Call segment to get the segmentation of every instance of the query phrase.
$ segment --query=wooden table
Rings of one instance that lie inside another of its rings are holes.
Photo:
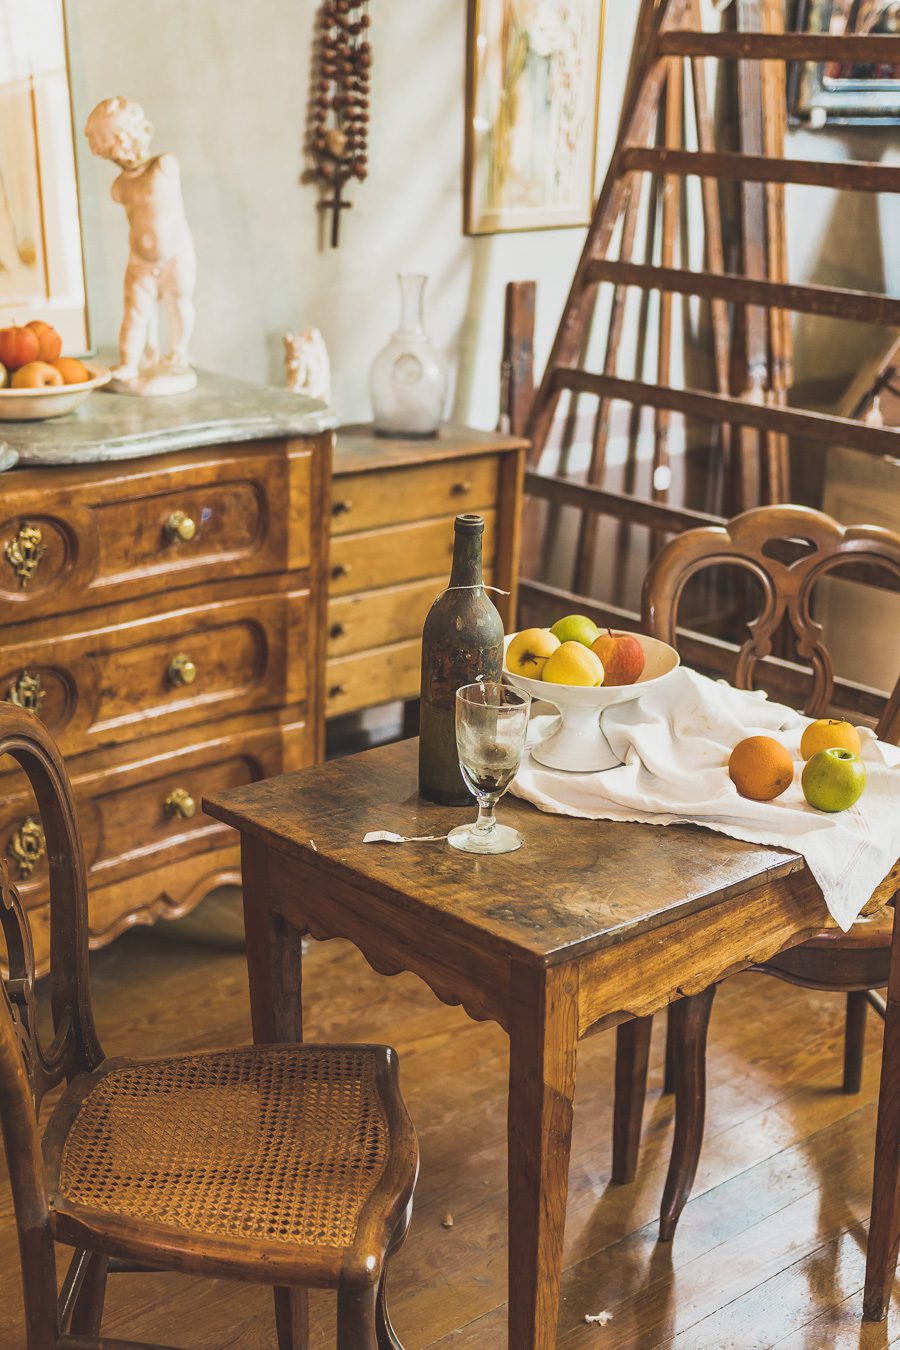
[[[362,845],[367,830],[386,828],[408,836],[447,832],[466,812],[421,804],[416,793],[416,742],[406,741],[322,766],[222,792],[205,802],[208,813],[240,829],[253,1030],[257,1040],[301,1039],[301,936],[349,939],[381,974],[414,971],[446,1004],[461,1005],[473,1019],[497,1021],[510,1035],[508,1118],[509,1250],[509,1346],[519,1350],[548,1350],[555,1346],[578,1040],[588,1031],[651,1012],[797,942],[830,922],[819,891],[798,854],[742,843],[698,828],[625,825],[544,815],[525,803],[506,797],[499,814],[519,827],[526,842],[519,852],[494,858],[465,856],[441,844]],[[900,881],[900,866],[878,891],[887,899]]]

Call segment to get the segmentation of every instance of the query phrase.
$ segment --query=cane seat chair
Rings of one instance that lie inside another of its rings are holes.
[[[774,695],[816,717],[833,714],[873,724],[882,741],[900,740],[900,677],[890,696],[838,679],[811,606],[812,590],[822,577],[853,567],[852,580],[873,584],[876,570],[895,585],[900,579],[900,537],[885,529],[865,526],[844,528],[826,514],[796,505],[760,507],[743,513],[723,527],[700,527],[674,538],[657,556],[644,579],[642,606],[644,631],[677,646],[677,610],[688,579],[709,567],[727,565],[743,569],[755,576],[763,591],[762,612],[748,624],[749,635],[738,653],[733,682],[740,688],[752,688],[756,674]],[[874,991],[888,985],[893,911],[883,910],[863,917],[847,933],[826,929],[753,969],[805,987],[841,992],[847,995],[843,1091],[858,1092],[863,1058],[866,1007],[869,1002],[884,1015],[884,1002]],[[664,1091],[675,1090],[676,1112],[674,1142],[660,1213],[660,1241],[670,1241],[695,1179],[702,1143],[705,1112],[705,1059],[707,1030],[716,986],[679,1001],[669,1008]],[[617,1030],[616,1092],[613,1140],[613,1181],[632,1181],[636,1170],[645,1093],[652,1016],[623,1023]],[[772,656],[776,637],[787,625],[792,631],[797,658],[806,666]]]
[[[51,896],[51,999],[54,1041],[45,1049],[36,1036],[33,955],[28,921],[6,860],[0,861],[0,923],[5,937],[7,976],[0,979],[0,1112],[20,1247],[28,1350],[141,1350],[137,1343],[99,1337],[108,1269],[172,1271],[274,1285],[278,1350],[305,1350],[307,1343],[306,1289],[315,1286],[338,1290],[338,1350],[398,1350],[400,1343],[391,1327],[384,1294],[385,1262],[407,1234],[418,1164],[415,1134],[400,1095],[396,1054],[383,1046],[271,1045],[141,1060],[105,1059],[95,1032],[89,992],[85,869],[69,782],[54,741],[33,713],[0,704],[0,755],[12,754],[32,782],[47,841]],[[54,1241],[76,1248],[58,1299]],[[63,1088],[41,1135],[38,1116],[45,1095]]]

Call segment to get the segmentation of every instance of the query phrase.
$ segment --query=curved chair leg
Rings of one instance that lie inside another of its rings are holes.
[[[377,1315],[378,1287],[373,1286],[341,1286],[338,1290],[337,1333],[337,1350],[380,1350],[377,1332]]]
[[[646,1092],[647,1071],[653,1018],[648,1016],[632,1019],[617,1026],[613,1129],[612,1182],[619,1184],[630,1183],[634,1178],[637,1165]]]
[[[669,1095],[675,1093],[675,1038],[672,1025],[672,1010],[674,1005],[669,1005],[666,1011],[666,1032],[663,1089],[663,1095]]]
[[[109,1261],[107,1257],[98,1253],[90,1253],[79,1292],[73,1306],[69,1330],[72,1335],[95,1336],[100,1332],[107,1280]]]
[[[705,1119],[705,1058],[708,1026],[715,990],[714,985],[699,995],[684,998],[670,1007],[670,1034],[673,1042],[676,1109],[674,1143],[661,1206],[659,1241],[671,1242],[682,1211],[690,1195],[700,1157]]]
[[[378,1350],[405,1350],[392,1325],[387,1304],[386,1291],[386,1276],[388,1272],[384,1269],[378,1288],[376,1312],[376,1337]]]
[[[309,1338],[308,1293],[304,1288],[275,1287],[274,1294],[277,1342],[278,1350],[308,1350]]]
[[[844,1046],[844,1068],[842,1090],[845,1094],[855,1094],[860,1091],[865,1047],[865,1032],[868,997],[866,991],[848,992],[847,999]]]

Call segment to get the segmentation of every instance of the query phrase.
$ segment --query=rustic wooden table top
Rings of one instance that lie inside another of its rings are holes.
[[[426,805],[416,796],[417,744],[413,739],[320,766],[214,794],[203,803],[207,812],[291,856],[300,853],[323,874],[358,883],[408,909],[428,913],[434,922],[529,964],[555,965],[653,929],[804,867],[803,858],[790,851],[742,842],[693,826],[663,827],[577,819],[547,814],[507,794],[497,810],[500,819],[517,825],[526,843],[517,853],[484,858],[461,853],[440,842],[397,845],[361,843],[368,830],[387,829],[406,836],[442,834],[466,818],[466,810]]]

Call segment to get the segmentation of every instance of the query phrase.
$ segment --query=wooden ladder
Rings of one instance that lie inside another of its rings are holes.
[[[789,407],[790,311],[900,328],[900,298],[822,285],[790,285],[773,260],[773,246],[784,250],[782,201],[786,184],[797,184],[866,193],[900,192],[900,167],[869,162],[827,162],[787,159],[772,129],[773,91],[783,90],[785,63],[803,60],[900,64],[900,38],[785,33],[781,0],[737,0],[742,32],[703,32],[695,0],[642,0],[617,141],[526,430],[533,444],[525,486],[530,497],[554,506],[573,506],[583,513],[573,590],[542,580],[546,557],[520,590],[530,623],[574,608],[621,628],[636,628],[639,615],[618,605],[595,603],[589,595],[598,516],[649,528],[657,539],[721,520],[722,516],[669,503],[664,488],[644,497],[602,486],[602,469],[612,401],[655,410],[655,466],[664,461],[667,420],[673,413],[733,430],[738,472],[737,509],[788,498],[787,447],[793,439],[818,446],[843,446],[869,455],[900,457],[900,433],[856,419]],[[666,305],[672,295],[699,297],[710,304],[713,319],[715,390],[674,386],[667,376],[668,356],[659,358],[656,381],[619,376],[615,359],[626,290],[657,291]],[[690,62],[695,96],[704,97],[704,62],[710,59],[740,63],[738,70],[770,71],[779,62],[777,81],[762,85],[761,121],[739,150],[719,150],[710,143],[708,116],[696,105],[697,150],[652,144],[664,98],[681,97],[675,66]],[[652,175],[666,184],[701,179],[706,227],[704,270],[676,267],[665,234],[659,263],[631,261],[634,204],[641,175]],[[591,395],[598,399],[589,482],[540,469],[562,394]],[[742,193],[743,273],[724,270],[722,239],[715,204],[718,182],[738,184]],[[583,365],[600,285],[614,286],[605,362],[599,373]],[[727,305],[744,318],[745,388],[733,394],[728,369]],[[752,209],[767,228],[747,249],[747,215]],[[608,256],[618,236],[618,257]]]

